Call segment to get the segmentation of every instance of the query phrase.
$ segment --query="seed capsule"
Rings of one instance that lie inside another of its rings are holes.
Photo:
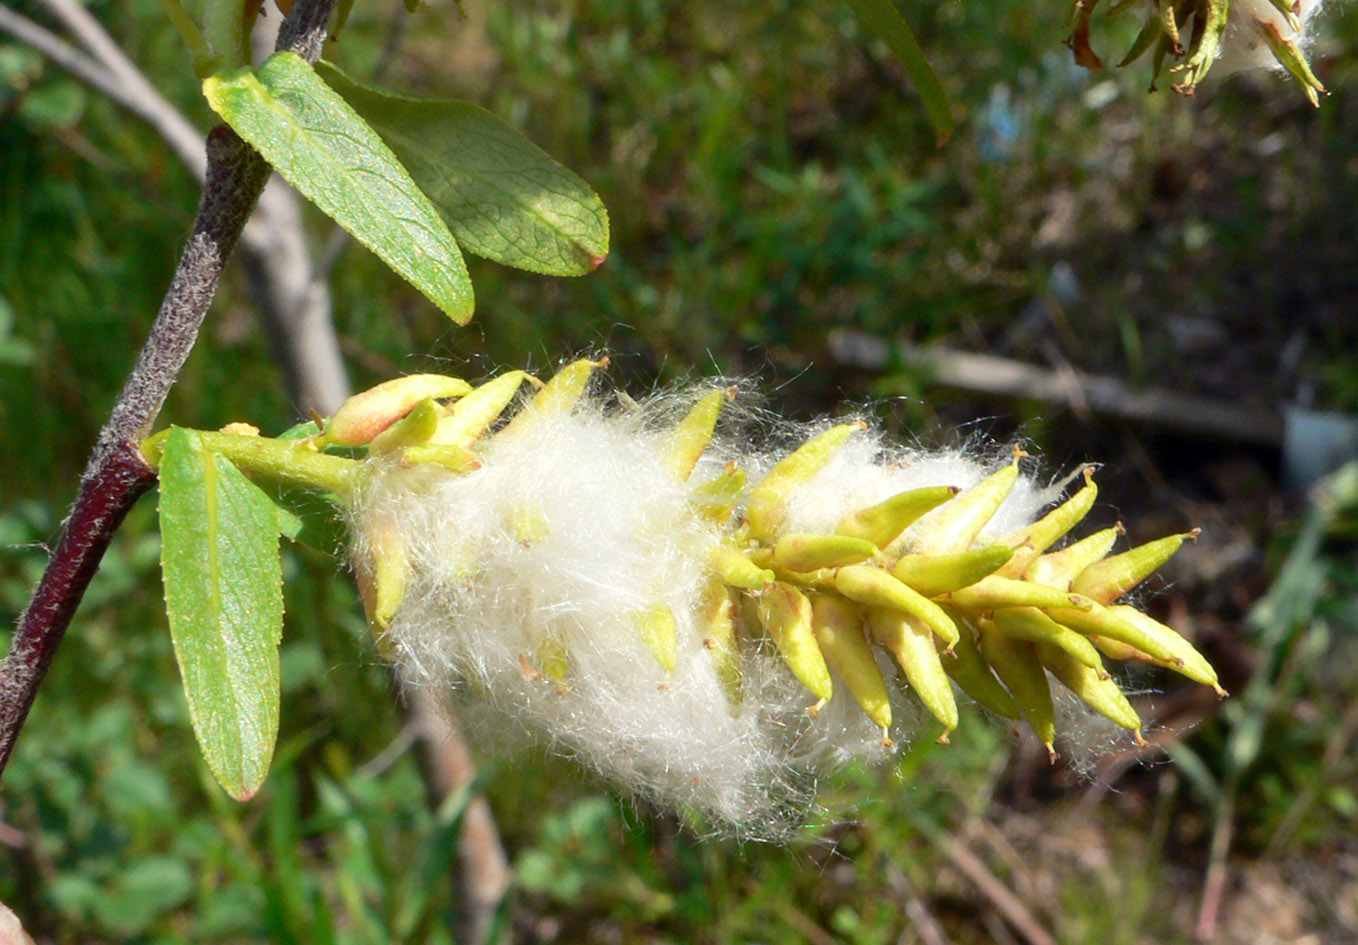
[[[953,651],[954,658],[944,658],[942,662],[945,671],[970,697],[983,707],[1001,716],[1012,719],[1020,718],[1020,710],[1010,693],[1000,684],[977,649],[974,628],[966,624],[958,616],[953,615],[959,626],[960,638]]]
[[[1038,521],[1004,539],[1004,543],[1015,549],[1012,557],[998,572],[1001,577],[1022,578],[1030,565],[1044,552],[1067,533],[1087,515],[1096,499],[1098,490],[1092,479],[1093,466],[1083,469],[1086,484],[1071,498]]]
[[[407,447],[402,453],[401,459],[403,465],[422,463],[432,463],[459,474],[464,474],[479,469],[482,465],[481,458],[473,451],[460,445],[449,444],[425,443]]]
[[[704,647],[710,652],[718,679],[731,704],[739,704],[742,700],[740,655],[737,643],[734,615],[734,606],[729,589],[719,580],[710,580],[707,585],[700,600],[698,619]]]
[[[1259,32],[1279,63],[1283,65],[1302,86],[1305,93],[1313,106],[1319,107],[1318,93],[1328,94],[1327,90],[1315,75],[1300,48],[1296,43],[1283,37],[1276,24],[1257,19],[1255,23]]]
[[[504,374],[476,387],[455,403],[439,421],[438,429],[430,440],[434,443],[469,448],[492,426],[512,400],[525,380],[539,383],[524,372],[515,370]]]
[[[922,516],[958,494],[961,490],[956,487],[944,486],[940,487],[925,487],[901,492],[877,504],[846,516],[836,527],[836,533],[873,542],[878,548],[886,548],[911,525]]]
[[[1047,643],[1062,649],[1083,664],[1097,671],[1102,671],[1102,662],[1094,645],[1084,636],[1066,627],[1061,626],[1041,611],[1030,608],[1008,608],[996,612],[993,623],[999,631],[1011,637],[1037,643]]]
[[[739,551],[724,545],[717,545],[709,554],[708,562],[722,582],[729,586],[748,590],[759,591],[775,581],[776,575],[772,571],[760,567]]]
[[[1119,725],[1135,732],[1137,741],[1141,743],[1141,720],[1116,682],[1079,661],[1063,649],[1048,643],[1037,643],[1037,652],[1040,662],[1064,685],[1093,709]]]
[[[711,391],[697,402],[675,428],[670,437],[670,444],[665,456],[666,467],[677,482],[687,481],[695,466],[710,442],[723,403],[735,396],[736,387]]]
[[[376,639],[384,656],[391,658],[389,639],[384,635],[405,596],[411,570],[406,542],[394,523],[385,519],[367,531],[368,556],[364,565],[356,569],[361,597]]]
[[[378,455],[393,452],[404,447],[423,443],[430,439],[437,428],[440,412],[439,404],[431,398],[426,398],[410,410],[405,416],[393,423],[371,440],[369,447],[371,454]]]
[[[992,575],[951,593],[942,595],[941,599],[954,606],[977,611],[989,611],[1007,607],[1024,607],[1089,609],[1093,603],[1077,594],[1066,593],[1041,585],[999,577]]]
[[[861,611],[844,599],[831,594],[816,594],[811,597],[816,640],[829,666],[844,681],[853,697],[868,716],[883,732],[884,743],[892,720],[889,695],[885,682],[865,635]]]
[[[1045,612],[1058,623],[1087,636],[1094,635],[1126,644],[1146,653],[1154,659],[1177,663],[1171,651],[1158,636],[1147,632],[1119,616],[1110,608],[1095,605],[1085,611],[1067,608],[1044,608]]]
[[[798,572],[808,572],[828,568],[834,568],[866,561],[878,553],[878,548],[872,542],[844,536],[829,536],[801,533],[795,533],[780,537],[773,550],[773,562],[779,567]]]
[[[634,617],[635,624],[644,643],[667,674],[673,672],[677,664],[677,633],[674,615],[669,606],[664,604],[657,604],[637,613]]]
[[[1200,531],[1196,530],[1146,543],[1121,554],[1098,561],[1083,569],[1072,581],[1070,587],[1072,592],[1082,594],[1102,604],[1108,604],[1132,590],[1173,556],[1188,538],[1196,539]]]
[[[819,700],[812,714],[832,698],[833,688],[826,661],[817,643],[813,625],[812,605],[805,594],[785,583],[777,582],[765,591],[756,602],[760,622],[774,643],[787,666],[793,673]]]
[[[568,364],[554,375],[534,396],[527,406],[498,435],[508,438],[517,436],[542,419],[569,413],[583,396],[594,371],[608,367],[609,359],[605,357],[597,361],[581,359]]]
[[[1006,545],[994,545],[946,555],[920,554],[902,556],[892,570],[894,576],[926,597],[933,597],[969,586],[995,572],[1010,559],[1013,549]]]
[[[746,507],[746,516],[753,535],[762,540],[769,540],[781,531],[787,515],[787,501],[792,491],[812,479],[834,455],[852,433],[867,427],[860,421],[840,425],[830,428],[806,443],[774,466],[759,484],[751,490]]]
[[[850,599],[870,606],[890,608],[912,615],[950,646],[957,642],[959,635],[956,625],[940,607],[885,571],[869,565],[852,565],[841,568],[834,573],[834,584],[839,593]]]
[[[1030,565],[1026,574],[1026,580],[1061,590],[1069,590],[1072,579],[1091,564],[1105,557],[1116,541],[1117,537],[1126,532],[1120,524],[1111,528],[1102,530],[1060,550],[1042,555]]]
[[[914,537],[918,546],[936,554],[949,554],[967,550],[1007,498],[1017,480],[1019,458],[1028,454],[1016,449],[1011,463],[960,494],[919,523]]]
[[[867,615],[868,629],[873,639],[894,657],[920,701],[944,726],[945,730],[938,740],[946,744],[949,734],[958,724],[957,706],[950,683],[935,645],[932,631],[915,617],[890,608],[870,607]]]
[[[553,634],[540,641],[536,655],[536,665],[547,679],[563,686],[569,670],[569,655],[565,642],[560,636]]]
[[[1037,655],[1034,645],[1025,641],[1013,639],[995,629],[982,626],[979,644],[980,653],[1004,683],[1034,732],[1045,747],[1054,763],[1055,715],[1045,670]]]
[[[534,500],[510,509],[508,525],[510,533],[521,545],[528,546],[544,540],[550,533],[550,526],[542,506]]]
[[[727,463],[719,475],[694,487],[690,495],[690,499],[702,517],[716,524],[726,524],[739,501],[746,482],[746,473],[732,461]]]
[[[472,389],[463,379],[433,374],[419,374],[393,379],[347,399],[326,425],[324,432],[315,439],[316,446],[364,446],[426,398],[443,399],[462,396]]]
[[[1220,686],[1217,674],[1211,665],[1191,643],[1173,629],[1131,606],[1117,605],[1107,609],[1114,615],[1156,641],[1162,653],[1166,653],[1170,668],[1190,679],[1213,688],[1219,697],[1225,697],[1228,693]],[[1145,646],[1138,646],[1142,651],[1162,659],[1166,659]]]

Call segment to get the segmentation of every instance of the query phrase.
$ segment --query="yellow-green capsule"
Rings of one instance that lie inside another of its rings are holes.
[[[1067,608],[1044,608],[1044,612],[1058,623],[1087,636],[1096,636],[1120,642],[1139,649],[1154,659],[1174,662],[1175,658],[1161,640],[1134,625],[1113,612],[1111,608],[1096,605],[1086,610]]]
[[[1011,637],[1037,643],[1049,643],[1069,653],[1083,664],[1097,671],[1102,671],[1102,663],[1097,650],[1088,638],[1066,627],[1061,626],[1041,611],[1031,608],[1008,608],[996,611],[992,623],[999,631]]]
[[[1160,652],[1154,652],[1146,646],[1136,646],[1142,651],[1168,662],[1169,667],[1189,679],[1211,687],[1220,698],[1228,695],[1220,685],[1216,671],[1201,653],[1186,639],[1175,630],[1128,605],[1117,605],[1107,608],[1111,614],[1139,630],[1148,638],[1155,640]]]
[[[559,635],[551,634],[540,641],[536,655],[536,665],[545,677],[563,687],[569,670],[569,655],[565,641]]]
[[[1109,604],[1133,589],[1171,558],[1181,547],[1185,539],[1195,539],[1200,531],[1195,529],[1190,532],[1171,536],[1143,544],[1123,553],[1097,561],[1083,569],[1070,583],[1071,592],[1082,594],[1102,604]]]
[[[677,665],[677,632],[675,619],[671,608],[665,604],[656,604],[634,614],[634,621],[642,640],[667,674],[673,672]]]
[[[410,410],[405,416],[393,423],[372,439],[369,445],[370,452],[374,455],[390,453],[402,448],[427,442],[437,430],[441,410],[437,402],[431,398],[426,398]]]
[[[1146,20],[1125,56],[1118,64],[1118,68],[1126,67],[1148,51],[1165,34],[1159,14],[1153,7],[1148,12]]]
[[[1179,31],[1179,12],[1175,6],[1183,6],[1182,2],[1177,4],[1171,0],[1164,0],[1159,4],[1163,31],[1170,44],[1170,52],[1177,57],[1182,55],[1183,51]]]
[[[1301,22],[1297,15],[1297,0],[1270,0],[1273,7],[1284,16],[1290,28],[1295,32],[1301,32]]]
[[[832,427],[801,446],[774,466],[763,479],[750,492],[746,506],[746,517],[754,537],[767,541],[771,539],[781,531],[787,516],[787,501],[793,490],[811,480],[826,464],[854,431],[866,429],[866,424],[858,421]]]
[[[483,465],[479,455],[464,446],[452,444],[423,443],[405,448],[401,456],[402,465],[408,466],[419,463],[432,463],[455,473],[464,474],[478,469]]]
[[[774,546],[772,557],[775,566],[797,572],[809,572],[827,568],[834,568],[866,561],[878,553],[878,547],[870,541],[837,535],[831,536],[803,533],[794,533],[782,536]]]
[[[894,576],[926,597],[932,597],[966,587],[997,571],[1010,559],[1013,549],[1007,545],[1000,544],[945,555],[925,554],[906,555],[900,558],[892,570]]]
[[[1041,555],[1029,567],[1025,576],[1028,581],[1063,590],[1069,590],[1072,579],[1088,566],[1106,556],[1120,535],[1126,533],[1120,524],[1091,535],[1058,551]]]
[[[723,402],[734,398],[736,387],[711,391],[696,402],[671,433],[665,456],[665,465],[670,474],[676,481],[683,482],[688,480],[695,466],[710,442]]]
[[[515,370],[504,374],[476,387],[450,407],[440,419],[437,430],[431,439],[432,443],[469,448],[493,425],[513,399],[524,382],[540,383],[522,371]]]
[[[723,469],[717,476],[694,487],[690,494],[690,499],[700,516],[716,524],[726,524],[737,504],[746,484],[746,473],[732,461],[727,463]]]
[[[1032,643],[1011,638],[995,629],[982,626],[979,644],[980,653],[1006,686],[1032,729],[1048,752],[1054,763],[1055,714],[1045,670]]]
[[[709,554],[708,562],[716,576],[728,586],[749,590],[760,591],[776,580],[776,576],[772,571],[761,567],[740,551],[725,545],[716,545]]]
[[[1301,85],[1312,105],[1318,107],[1319,103],[1318,93],[1328,94],[1327,90],[1313,72],[1304,54],[1296,43],[1283,37],[1276,24],[1258,19],[1254,22],[1259,32],[1279,63],[1285,67]]]
[[[393,522],[385,520],[367,530],[368,553],[365,566],[356,569],[361,598],[376,639],[384,657],[391,658],[390,646],[385,634],[405,596],[411,571],[407,546],[404,538]]]
[[[902,492],[872,506],[845,516],[836,527],[836,534],[870,541],[880,548],[886,548],[920,517],[957,495],[961,489],[950,486],[916,488]]]
[[[942,595],[940,599],[954,606],[977,611],[989,611],[1007,607],[1048,607],[1087,609],[1094,603],[1078,595],[1025,581],[1013,580],[992,575],[951,593]]]
[[[912,545],[922,551],[933,554],[949,554],[968,550],[1012,490],[1019,474],[1018,459],[1028,454],[1016,449],[1011,463],[961,493],[919,523],[912,538]]]
[[[827,664],[817,642],[813,626],[813,612],[811,603],[805,594],[788,584],[776,582],[763,592],[756,601],[760,623],[773,641],[785,663],[796,677],[816,696],[818,703],[812,707],[814,713],[832,698],[833,688]]]
[[[956,643],[959,637],[958,629],[949,616],[935,603],[903,583],[887,572],[870,565],[849,565],[834,572],[834,586],[839,593],[851,600],[871,606],[890,608],[912,615],[950,646]]]
[[[1135,732],[1138,743],[1142,743],[1140,718],[1116,682],[1107,676],[1075,659],[1071,654],[1057,646],[1047,643],[1036,643],[1038,659],[1063,685],[1096,711],[1123,727]]]
[[[1039,520],[1002,540],[1015,549],[1012,557],[998,572],[999,576],[1018,579],[1023,577],[1031,564],[1044,552],[1065,535],[1088,514],[1097,497],[1098,490],[1092,479],[1093,466],[1083,469],[1085,484],[1076,494]]]
[[[357,446],[364,445],[427,398],[442,399],[462,396],[472,389],[463,379],[434,374],[417,374],[390,380],[351,397],[342,404],[314,442],[318,445]]]
[[[1001,685],[977,649],[974,635],[976,630],[953,615],[959,626],[960,638],[953,650],[953,658],[943,657],[942,664],[945,671],[972,699],[984,708],[1005,718],[1018,719],[1021,712],[1009,692]],[[935,641],[937,646],[941,646],[941,641]]]
[[[608,366],[610,360],[605,357],[598,360],[580,359],[567,365],[557,372],[533,397],[526,407],[501,431],[500,436],[511,437],[519,435],[541,419],[569,413],[581,399],[595,370],[602,370]]]
[[[871,638],[892,655],[921,702],[944,726],[945,730],[938,740],[946,744],[949,734],[958,725],[958,711],[949,679],[935,645],[933,632],[911,615],[889,608],[870,607],[867,612],[867,624]]]
[[[550,533],[550,526],[542,506],[535,501],[531,500],[510,510],[508,518],[508,527],[515,540],[526,547],[546,539]]]
[[[842,598],[832,594],[816,594],[811,596],[815,635],[821,651],[830,667],[844,681],[854,698],[872,722],[883,731],[884,741],[892,720],[888,689],[864,633],[863,616],[859,608]]]
[[[733,603],[730,591],[721,581],[713,579],[707,583],[699,603],[698,622],[704,647],[710,652],[717,677],[731,704],[738,704],[742,701],[740,656],[737,642]]]

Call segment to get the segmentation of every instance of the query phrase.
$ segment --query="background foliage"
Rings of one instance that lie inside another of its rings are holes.
[[[918,941],[917,907],[927,908],[955,942],[1015,940],[958,848],[968,849],[1066,943],[1190,941],[1212,828],[1242,725],[1257,734],[1265,760],[1235,774],[1235,842],[1222,939],[1264,941],[1358,937],[1358,807],[1350,742],[1358,723],[1351,663],[1357,619],[1352,513],[1334,512],[1308,544],[1293,544],[1301,502],[1279,490],[1274,451],[1184,438],[1033,404],[975,401],[905,369],[896,344],[938,342],[1271,409],[1289,401],[1357,411],[1358,131],[1353,18],[1330,16],[1319,59],[1333,96],[1313,112],[1295,87],[1275,76],[1212,77],[1195,100],[1146,94],[1143,71],[1083,73],[1062,46],[1063,3],[902,4],[958,111],[959,131],[941,151],[891,58],[865,38],[848,7],[778,1],[752,5],[609,0],[467,4],[404,13],[359,4],[334,56],[356,78],[371,75],[396,31],[406,31],[384,81],[401,89],[477,100],[591,182],[611,210],[613,255],[584,280],[547,279],[468,259],[480,304],[472,327],[458,330],[362,249],[349,245],[335,271],[336,316],[358,386],[425,367],[480,377],[496,366],[545,368],[580,350],[608,350],[615,384],[633,389],[692,373],[756,374],[773,407],[798,416],[876,398],[886,422],[925,440],[1023,432],[1058,466],[1105,458],[1104,519],[1125,515],[1134,538],[1202,524],[1207,534],[1153,606],[1190,620],[1233,693],[1261,667],[1278,698],[1201,704],[1154,676],[1143,703],[1172,729],[1195,729],[1173,767],[1137,764],[1122,752],[1053,771],[995,726],[963,725],[950,749],[924,744],[828,787],[825,821],[792,850],[697,842],[668,818],[613,797],[560,762],[522,756],[490,762],[483,777],[519,876],[510,922],[524,941]],[[0,836],[0,897],[53,941],[445,941],[456,909],[445,874],[460,807],[430,810],[413,755],[383,756],[402,723],[347,579],[327,554],[289,551],[280,754],[260,796],[237,806],[213,785],[195,749],[163,619],[152,503],[143,502],[119,537],[62,650],[8,774]],[[0,42],[0,608],[9,624],[31,590],[87,452],[158,304],[197,197],[192,180],[151,133],[26,50]],[[163,420],[208,428],[245,417],[281,431],[295,420],[243,290],[232,278]],[[175,102],[207,127],[208,113],[155,0],[98,0],[90,7]],[[1250,617],[1289,554],[1309,581],[1283,585]],[[1102,22],[1095,33],[1110,45],[1127,25]]]

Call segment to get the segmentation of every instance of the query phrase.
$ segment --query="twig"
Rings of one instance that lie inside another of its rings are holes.
[[[103,67],[41,26],[4,5],[0,5],[0,30],[29,45],[67,71],[130,109],[132,105],[123,99],[113,76]]]
[[[1041,925],[1023,903],[1001,880],[997,878],[975,854],[956,838],[949,838],[942,844],[942,849],[954,866],[970,880],[1014,929],[1031,945],[1057,945],[1056,939]]]
[[[97,20],[82,6],[72,0],[41,0],[44,4],[80,44],[103,67],[108,77],[108,83],[97,83],[87,79],[96,88],[145,121],[166,141],[185,165],[202,181],[206,171],[201,132],[164,98],[132,61],[123,53]]]
[[[148,432],[192,347],[217,287],[223,267],[268,179],[269,166],[230,129],[219,125],[207,138],[207,172],[198,216],[147,341],[99,437],[60,542],[27,609],[21,615],[8,652],[0,668],[0,774],[4,768],[54,653],[113,535],[128,510],[156,479],[137,449],[137,442]],[[315,62],[321,51],[335,0],[299,0],[280,32],[278,45]]]
[[[1219,917],[1228,879],[1228,858],[1233,839],[1236,789],[1235,778],[1224,786],[1217,802],[1209,851],[1209,860],[1204,882],[1203,893],[1195,929],[1195,937],[1202,942],[1210,942],[1216,938]]]
[[[1044,928],[1022,902],[959,837],[949,834],[923,815],[912,815],[910,823],[965,876],[970,880],[991,903],[999,914],[1031,945],[1057,945],[1056,939]]]
[[[950,945],[946,934],[926,903],[902,869],[895,863],[887,860],[887,880],[889,887],[903,899],[905,911],[909,924],[902,932],[897,945],[906,945],[908,932],[912,931],[916,933],[923,945]]]
[[[939,347],[901,347],[901,357],[908,365],[929,373],[934,382],[992,395],[1048,401],[1076,410],[1083,409],[1161,427],[1229,441],[1276,448],[1282,445],[1283,425],[1281,417],[1272,411],[1253,411],[1236,404],[1176,393],[1162,389],[1138,389],[1114,378],[1091,375],[1071,370],[1054,372],[1006,358],[955,351]]]

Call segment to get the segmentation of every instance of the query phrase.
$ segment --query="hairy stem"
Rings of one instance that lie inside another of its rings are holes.
[[[268,179],[269,165],[231,130],[220,125],[207,138],[207,173],[197,218],[149,336],[95,446],[61,540],[28,607],[20,617],[10,648],[0,668],[0,775],[7,764],[15,742],[60,641],[116,529],[132,504],[154,484],[155,474],[136,448],[155,420],[194,343],[218,284],[222,269]],[[280,31],[277,48],[291,50],[313,63],[322,50],[335,0],[298,0]]]
[[[303,442],[221,432],[198,431],[198,437],[207,448],[227,458],[244,471],[260,474],[289,483],[344,495],[353,488],[360,464],[353,460],[314,451]],[[142,444],[141,453],[158,470],[163,452],[163,435],[159,433]]]

